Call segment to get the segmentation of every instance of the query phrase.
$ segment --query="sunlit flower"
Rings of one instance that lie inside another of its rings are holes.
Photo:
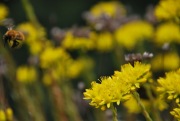
[[[107,2],[101,2],[92,7],[90,11],[93,15],[98,17],[99,16],[103,15],[107,15],[111,17],[115,16],[120,12],[124,14],[126,13],[126,11],[123,5],[120,3],[116,1],[111,1]]]
[[[180,94],[180,87],[179,89],[180,85],[180,69],[176,70],[178,71],[174,71],[166,73],[166,76],[164,78],[160,78],[158,79],[159,87],[156,89],[163,94],[165,93],[167,94],[167,98],[171,100],[174,99],[175,99],[176,103],[179,104],[180,102],[179,96]]]
[[[36,81],[38,77],[37,72],[35,68],[36,67],[26,66],[22,66],[18,67],[18,68],[16,72],[16,75],[17,81],[24,83],[28,83],[31,82]]]
[[[9,12],[8,13],[8,8],[3,4],[0,3],[0,20],[2,20],[6,18]]]
[[[115,73],[112,77],[102,77],[100,81],[101,83],[92,82],[91,86],[93,86],[89,89],[86,89],[86,92],[84,92],[84,99],[86,99],[91,100],[90,105],[91,105],[97,108],[102,107],[100,108],[104,109],[104,106],[110,107],[112,103],[116,103],[119,105],[122,100],[126,100],[130,98],[130,91],[135,90],[135,89],[140,87],[140,83],[145,82],[147,79],[147,77],[150,67],[149,65],[142,64],[138,62],[136,62],[134,66],[134,68],[132,65],[128,64],[123,65],[121,68],[121,72],[117,71]]]
[[[131,85],[131,90],[135,90],[136,88],[140,88],[140,84],[146,82],[150,75],[150,65],[148,64],[143,64],[139,62],[135,62],[134,66],[133,66],[130,64],[126,64],[122,66],[121,67],[121,71],[115,71],[114,76],[118,78],[119,78],[119,80],[123,81]]]
[[[150,39],[153,35],[153,28],[151,24],[144,21],[132,21],[134,22],[130,22],[126,24],[125,24],[115,31],[115,37],[117,41],[119,44],[120,45],[126,47],[124,48],[130,49],[130,50],[134,48],[136,44],[142,40]]]
[[[117,82],[119,81],[118,78],[104,77],[100,79],[101,83],[92,82],[91,85],[92,86],[91,89],[86,89],[86,92],[84,92],[84,99],[91,100],[90,105],[95,107],[97,108],[101,107],[103,110],[105,105],[106,107],[107,105],[107,109],[108,108],[112,105],[110,104],[115,102],[119,105],[122,100],[130,98],[126,95],[129,93],[129,88],[130,88],[126,83],[122,82]]]
[[[113,38],[112,34],[109,32],[101,32],[103,33],[99,33],[97,37],[96,44],[96,46],[97,50],[102,51],[108,51],[112,49],[113,47],[114,42],[112,41],[114,41]]]
[[[176,121],[180,121],[180,108],[174,108],[173,111],[170,112],[172,116],[173,115],[175,118],[176,119],[178,120]]]
[[[173,42],[180,43],[180,32],[179,25],[176,24],[171,22],[167,22],[169,23],[164,23],[158,26],[155,32],[155,42],[161,45],[167,42],[170,42],[168,43]]]
[[[161,54],[154,55],[156,56],[152,59],[151,63],[152,67],[152,70],[156,71],[161,70],[172,70],[177,69],[180,65],[180,56],[177,54],[179,53],[173,52],[169,53]]]
[[[155,10],[155,14],[157,18],[157,19],[162,20],[172,19],[176,19],[176,18],[180,17],[180,0],[160,0],[160,3],[156,6]]]

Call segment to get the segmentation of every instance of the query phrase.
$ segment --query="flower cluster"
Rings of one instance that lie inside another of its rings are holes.
[[[180,83],[180,69],[176,70],[178,71],[174,71],[166,73],[166,77],[164,78],[160,78],[159,77],[158,82],[160,86],[156,89],[161,92],[163,93],[161,94],[167,94],[167,98],[171,100],[174,99],[175,99],[176,103],[179,104],[180,102],[179,96],[180,94],[180,87],[179,89]]]
[[[115,71],[114,75],[111,77],[102,77],[100,81],[101,83],[92,82],[92,86],[91,89],[86,89],[86,92],[84,92],[84,99],[86,99],[91,100],[90,105],[97,107],[95,108],[104,107],[104,105],[107,105],[108,108],[112,105],[110,104],[115,102],[119,105],[122,100],[127,100],[129,97],[130,92],[135,90],[136,88],[140,88],[140,84],[141,84],[147,81],[150,69],[150,65],[143,64],[139,62],[135,62],[134,66],[130,65],[131,64],[126,64],[121,67],[121,71]]]
[[[14,120],[13,116],[13,112],[11,108],[8,108],[4,110],[0,109],[0,121],[13,121]]]

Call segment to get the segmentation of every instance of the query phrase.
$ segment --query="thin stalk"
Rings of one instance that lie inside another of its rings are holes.
[[[113,121],[118,121],[117,116],[117,110],[112,103],[111,108],[111,109],[113,113]]]
[[[135,98],[140,107],[141,107],[143,115],[144,115],[147,121],[153,121],[149,115],[149,114],[145,108],[145,107],[141,101],[139,95],[135,90],[133,93],[133,95]]]
[[[156,121],[162,121],[162,119],[161,119],[159,111],[158,111],[156,106],[155,106],[153,102],[155,101],[153,100],[155,100],[153,96],[152,91],[149,84],[148,84],[144,85],[144,86],[146,90],[147,96],[148,96],[153,107],[153,109],[152,113]]]
[[[38,26],[39,26],[39,23],[37,19],[34,11],[32,6],[29,1],[30,0],[21,0],[22,4],[24,8],[28,19],[33,23]]]

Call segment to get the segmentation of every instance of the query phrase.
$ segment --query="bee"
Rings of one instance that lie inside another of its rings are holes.
[[[18,31],[12,29],[12,27],[7,29],[9,30],[4,34],[3,38],[4,46],[7,44],[8,44],[10,48],[17,48],[21,47],[25,39],[24,34],[22,32]]]

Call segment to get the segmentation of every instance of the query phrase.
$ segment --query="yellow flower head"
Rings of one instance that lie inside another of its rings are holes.
[[[41,54],[40,57],[40,66],[43,68],[55,67],[58,66],[58,63],[63,61],[66,62],[70,57],[68,53],[62,48],[47,47]]]
[[[8,121],[13,121],[13,111],[10,107],[6,109],[6,116]]]
[[[172,116],[173,115],[175,118],[176,119],[178,120],[176,121],[180,121],[180,108],[174,108],[173,111],[170,112]]]
[[[161,70],[169,70],[167,71],[177,69],[180,65],[180,55],[179,57],[178,53],[174,52],[171,53],[161,54],[154,55],[156,56],[152,59],[151,63],[152,67],[152,70],[156,71]]]
[[[134,66],[133,66],[130,64],[126,64],[122,66],[121,67],[121,71],[115,71],[114,76],[115,77],[119,78],[118,79],[123,81],[131,85],[131,90],[135,90],[136,88],[140,88],[140,84],[146,82],[148,78],[150,75],[150,65],[148,64],[143,64],[139,62],[135,62]]]
[[[33,67],[24,66],[20,66],[20,68],[19,66],[16,72],[16,75],[17,81],[24,83],[28,83],[31,82],[36,81],[38,76],[37,73],[36,69]]]
[[[171,22],[166,22],[168,23],[164,23],[158,26],[155,33],[155,42],[159,44],[160,45],[165,44],[163,43],[170,42],[168,43],[172,42],[175,42],[180,43],[180,30],[179,25],[176,24]]]
[[[117,12],[122,12],[120,13],[125,14],[126,12],[126,11],[123,5],[120,3],[116,1],[110,1],[108,2],[101,2],[97,4],[91,8],[90,13],[96,17],[98,17],[102,15],[107,15],[111,17],[113,17],[119,13]]]
[[[92,85],[91,89],[86,89],[86,92],[84,92],[84,99],[89,99],[91,100],[90,105],[95,107],[97,108],[101,107],[103,110],[105,105],[106,106],[109,108],[111,104],[112,103],[116,102],[119,106],[121,100],[127,99],[128,98],[127,94],[129,93],[130,87],[123,82],[119,83],[117,78],[106,77],[102,77],[104,78],[101,78],[101,83],[92,82],[91,85]]]
[[[3,4],[0,3],[0,21],[6,18],[8,14],[8,12],[9,12],[7,7]]]
[[[118,43],[126,48],[131,50],[132,49],[133,49],[135,45],[139,42],[141,41],[139,40],[150,39],[153,35],[153,29],[152,25],[144,21],[132,21],[134,22],[130,22],[122,26],[118,29],[115,32],[115,37]]]
[[[175,19],[179,17],[180,17],[180,0],[160,0],[160,3],[156,6],[155,11],[155,16],[158,18],[156,19],[162,20]]]
[[[75,49],[90,50],[94,48],[95,45],[94,42],[96,38],[96,34],[94,32],[90,32],[88,36],[87,37],[83,36],[82,37],[74,36],[72,32],[70,30],[68,33],[67,31],[65,38],[63,39],[62,46],[65,48],[70,49],[72,49],[70,50]]]
[[[180,87],[179,89],[180,85],[180,69],[176,70],[178,71],[174,71],[166,73],[166,76],[164,78],[160,78],[159,77],[158,82],[160,86],[156,89],[163,94],[165,93],[168,94],[168,97],[166,98],[171,99],[175,99],[176,103],[180,104],[179,103],[180,99],[179,101],[180,89]]]
[[[113,47],[114,42],[113,41],[113,37],[111,33],[109,32],[101,32],[103,33],[99,33],[99,34],[96,41],[96,46],[97,50],[102,51],[108,51],[112,49]]]
[[[0,109],[0,121],[6,121],[6,115],[4,111],[5,110]]]
[[[90,105],[91,105],[97,108],[101,107],[103,110],[105,105],[106,106],[109,108],[111,104],[112,103],[116,102],[119,105],[122,100],[126,100],[130,98],[130,94],[129,96],[130,91],[136,89],[134,88],[138,88],[140,84],[139,83],[145,82],[147,79],[148,72],[150,68],[150,66],[148,65],[142,64],[138,62],[136,62],[133,68],[130,64],[126,64],[121,68],[121,72],[115,72],[115,74],[111,77],[102,77],[100,81],[101,83],[92,82],[92,86],[91,89],[86,89],[86,92],[84,92],[84,99],[86,99],[91,100]]]

